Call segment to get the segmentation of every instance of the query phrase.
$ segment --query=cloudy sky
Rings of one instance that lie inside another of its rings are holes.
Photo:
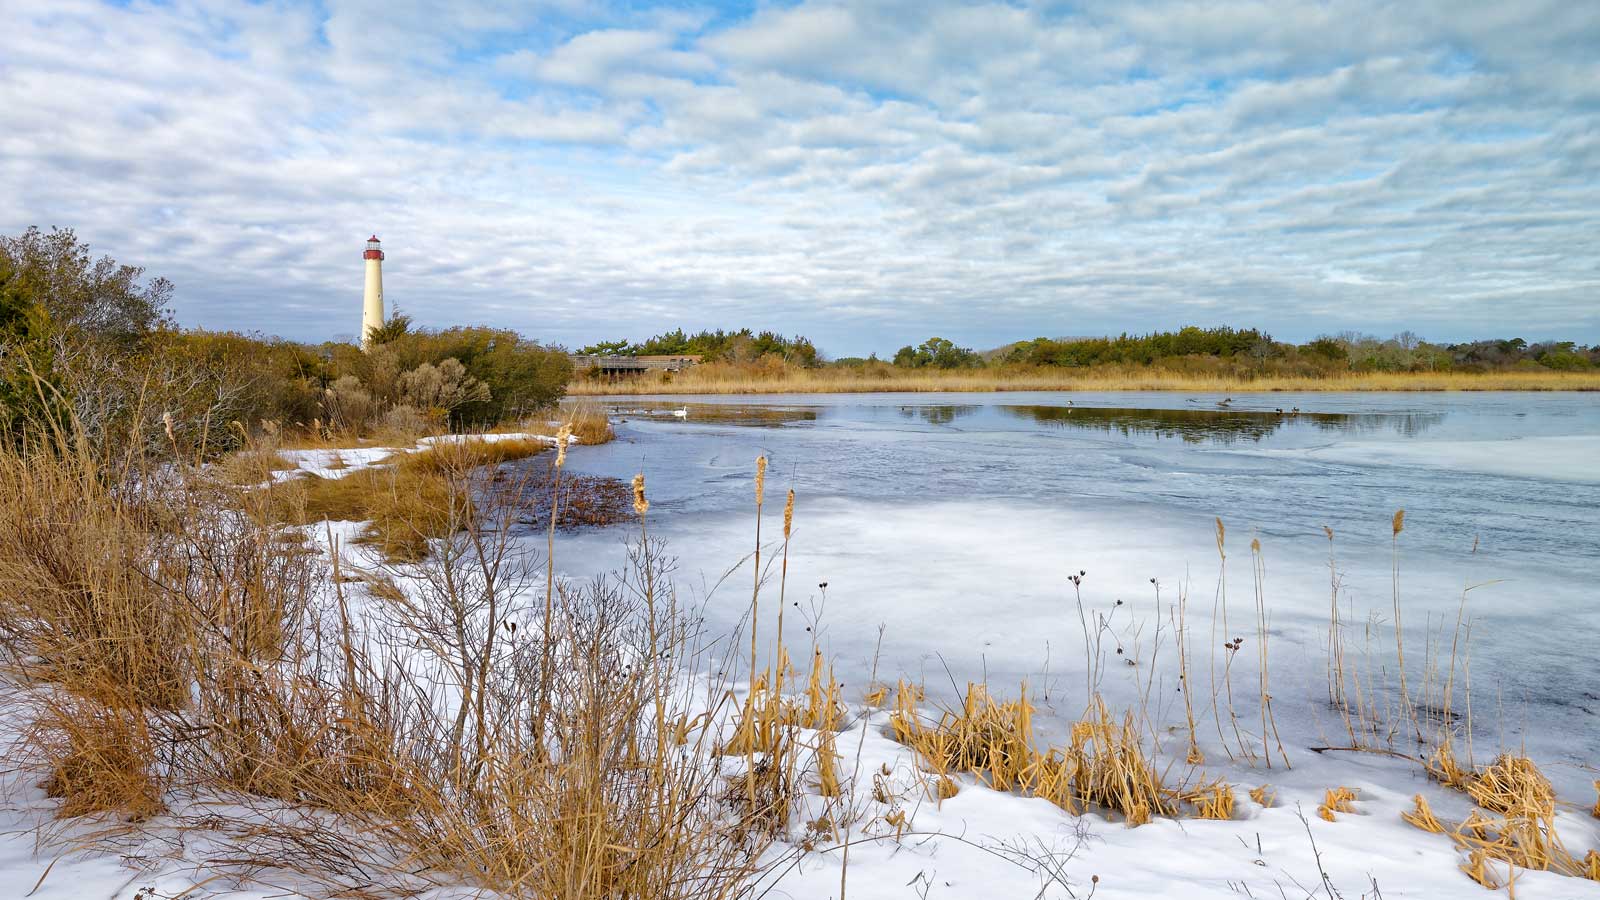
[[[386,297],[425,325],[496,324],[569,345],[683,327],[749,326],[809,334],[831,355],[882,352],[936,333],[979,348],[1037,335],[1079,335],[1201,324],[1258,325],[1285,339],[1351,328],[1388,334],[1406,327],[1438,340],[1498,335],[1600,340],[1600,3],[1566,0],[1354,2],[1228,0],[967,5],[916,0],[739,4],[346,0],[303,2],[0,0],[0,234],[33,224],[71,226],[97,249],[175,280],[180,322],[317,340],[359,328],[362,240],[375,231],[384,239]]]

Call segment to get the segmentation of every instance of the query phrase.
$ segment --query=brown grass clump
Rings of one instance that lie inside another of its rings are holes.
[[[615,439],[615,433],[605,409],[592,401],[585,401],[559,409],[554,408],[536,412],[520,422],[502,427],[502,431],[513,431],[555,437],[560,429],[564,428],[582,444],[595,445],[606,443]]]
[[[1127,713],[1120,723],[1112,719],[1103,702],[1096,698],[1090,716],[1074,725],[1068,755],[1075,765],[1074,782],[1079,799],[1123,814],[1129,828],[1148,822],[1153,815],[1174,816],[1177,810],[1154,767],[1145,755],[1132,712]]]
[[[1555,815],[1555,790],[1530,759],[1506,754],[1478,771],[1466,788],[1468,794],[1483,808],[1500,813],[1546,818]]]
[[[63,818],[113,812],[135,823],[164,812],[161,790],[153,771],[155,749],[141,710],[108,706],[97,702],[67,695],[44,702],[30,742],[42,748],[51,773],[42,785],[47,796],[61,800],[57,814]]]
[[[969,684],[960,710],[944,710],[932,725],[924,723],[915,708],[913,696],[902,681],[895,712],[891,716],[891,728],[898,740],[912,747],[936,773],[973,772],[984,778],[998,790],[1009,790],[1026,785],[1026,772],[1036,759],[1032,745],[1031,707],[1024,692],[1018,701],[997,703],[982,684]]]
[[[1424,763],[1424,769],[1430,777],[1444,785],[1460,790],[1466,790],[1472,781],[1472,773],[1461,768],[1455,757],[1452,743],[1447,740],[1441,742]]]
[[[294,470],[296,466],[276,450],[269,448],[246,448],[229,455],[218,463],[219,472],[228,483],[242,486],[257,485],[269,481],[274,472]]]
[[[121,484],[89,454],[0,452],[0,638],[20,656],[41,659],[41,674],[77,694],[111,706],[180,707],[189,695],[188,649],[198,624],[228,626],[237,641],[261,651],[276,642],[274,603],[284,565],[276,562],[293,550],[266,546],[270,538],[243,524],[194,519],[184,486],[157,472],[142,473],[138,490]]]
[[[813,658],[805,695],[806,703],[799,713],[797,722],[801,727],[826,731],[838,731],[847,709],[840,697],[841,686],[834,677],[831,664],[826,664],[819,649],[813,652]],[[825,664],[827,673],[823,675]]]
[[[1415,809],[1411,812],[1402,812],[1402,818],[1407,822],[1418,828],[1431,833],[1445,833],[1445,827],[1435,816],[1426,800],[1420,793],[1414,796]]]
[[[423,449],[392,456],[383,462],[401,469],[437,474],[454,474],[463,473],[479,467],[492,466],[529,457],[552,449],[552,445],[540,440],[529,438],[488,439],[483,437],[466,436],[454,437],[446,436],[435,440]]]
[[[1336,822],[1335,813],[1351,813],[1355,812],[1352,804],[1357,795],[1355,790],[1347,787],[1338,787],[1325,790],[1325,799],[1319,806],[1316,814],[1327,822]]]
[[[805,692],[798,697],[785,696],[770,670],[757,674],[754,688],[744,700],[731,737],[722,748],[722,752],[732,754],[772,754],[783,745],[785,733],[795,728],[813,729],[829,733],[839,730],[847,709],[840,698],[841,686],[833,679],[831,666],[819,651],[813,654],[812,667]]]
[[[1593,850],[1579,860],[1566,849],[1555,828],[1556,798],[1553,788],[1534,763],[1527,758],[1504,754],[1493,763],[1470,773],[1463,773],[1456,781],[1481,809],[1474,808],[1464,820],[1453,826],[1436,818],[1420,795],[1416,798],[1416,812],[1402,814],[1406,821],[1424,830],[1448,834],[1455,845],[1469,855],[1461,870],[1478,883],[1495,890],[1500,883],[1489,861],[1506,862],[1513,880],[1517,868],[1555,872],[1569,876],[1593,879],[1600,873]]]
[[[1219,781],[1211,785],[1183,793],[1182,799],[1194,806],[1196,818],[1218,820],[1228,820],[1232,818],[1235,805],[1235,795],[1231,786]]]
[[[1074,814],[1089,804],[1121,814],[1130,828],[1143,824],[1155,815],[1174,816],[1179,811],[1179,801],[1191,799],[1181,791],[1167,790],[1145,754],[1132,713],[1117,722],[1098,698],[1088,717],[1074,725],[1070,745],[1041,753],[1033,747],[1032,706],[1026,700],[1026,685],[1016,701],[997,702],[983,684],[969,684],[960,710],[944,710],[936,721],[926,722],[916,708],[916,693],[902,680],[897,691],[895,708],[890,717],[891,733],[897,741],[913,748],[926,766],[942,777],[954,772],[972,772],[998,790],[1019,790],[1048,800]],[[1197,807],[1202,799],[1215,811],[1225,806],[1231,814],[1232,793],[1225,799],[1209,787],[1194,795]]]
[[[603,408],[592,404],[580,403],[574,409],[569,421],[574,436],[584,445],[595,445],[605,443],[615,439],[615,432]]]
[[[1275,806],[1276,800],[1276,796],[1274,792],[1270,790],[1270,785],[1264,784],[1248,791],[1249,795],[1254,802],[1263,807],[1268,808]]]

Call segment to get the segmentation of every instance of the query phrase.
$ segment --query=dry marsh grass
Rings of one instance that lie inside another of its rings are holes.
[[[181,831],[184,819],[160,816],[175,790],[226,795],[240,822],[204,817],[204,829],[233,834],[242,864],[213,858],[212,869],[248,880],[258,859],[273,859],[338,895],[411,896],[441,882],[540,898],[727,898],[743,895],[769,838],[732,814],[692,699],[665,679],[698,653],[690,622],[663,593],[660,552],[643,539],[629,569],[608,580],[552,586],[542,634],[510,625],[536,617],[527,588],[539,562],[508,537],[519,509],[499,495],[486,495],[421,563],[395,566],[373,583],[409,579],[410,591],[380,590],[359,616],[347,599],[335,545],[331,565],[307,565],[303,547],[282,541],[269,492],[231,490],[184,464],[152,459],[131,481],[110,477],[88,457],[0,449],[0,486],[19,501],[0,506],[0,642],[34,679],[45,681],[22,754],[41,765],[62,816],[115,813],[129,828],[155,816]],[[387,468],[445,481],[448,497],[465,496],[471,471],[424,460]],[[333,815],[311,828],[298,810]],[[318,497],[328,510],[353,501]]]
[[[997,702],[983,684],[968,684],[960,709],[944,709],[932,720],[917,709],[917,691],[902,681],[897,689],[889,726],[893,738],[916,751],[918,759],[942,780],[954,773],[972,773],[995,789],[1044,798],[1075,815],[1092,808],[1119,814],[1128,827],[1137,827],[1156,817],[1177,817],[1186,807],[1199,818],[1230,818],[1233,810],[1233,789],[1218,781],[1193,786],[1165,784],[1146,748],[1141,730],[1132,711],[1118,719],[1097,695],[1083,719],[1073,724],[1068,746],[1038,750],[1032,727],[1033,710],[1024,684],[1016,700]]]
[[[290,479],[267,488],[269,514],[277,521],[307,526],[323,521],[365,522],[361,540],[375,546],[390,560],[417,561],[428,553],[429,542],[458,532],[473,515],[475,471],[526,458],[553,449],[546,442],[530,439],[490,440],[465,438],[437,440],[421,450],[395,454],[377,465],[331,479],[312,475]]]
[[[1173,391],[1247,393],[1254,392],[1381,391],[1600,391],[1600,372],[1396,373],[1350,373],[1317,377],[1264,376],[1251,378],[1180,373],[1155,369],[1071,369],[896,370],[868,373],[847,369],[787,369],[766,373],[708,363],[668,377],[647,376],[609,381],[576,380],[568,387],[571,395],[678,394],[843,393],[896,391],[911,392],[1079,391]]]
[[[143,821],[166,810],[155,770],[156,748],[143,712],[137,708],[109,706],[97,700],[65,693],[40,700],[28,741],[44,749],[44,755],[52,761],[49,775],[42,785],[47,796],[61,800],[59,815],[69,817],[113,813],[133,821]]]
[[[605,409],[592,401],[580,401],[563,407],[534,413],[519,422],[502,426],[496,430],[523,432],[554,438],[563,427],[583,445],[599,445],[615,439],[615,433]]]
[[[1568,849],[1555,827],[1558,803],[1554,788],[1531,759],[1507,753],[1498,757],[1491,763],[1468,773],[1457,770],[1448,784],[1466,793],[1476,805],[1461,822],[1442,821],[1420,794],[1414,798],[1414,809],[1401,815],[1404,821],[1422,830],[1447,836],[1466,857],[1461,870],[1484,887],[1495,890],[1503,885],[1493,862],[1504,864],[1506,883],[1514,884],[1517,869],[1554,872],[1571,877],[1600,881],[1600,855],[1591,849],[1580,858]]]
[[[305,526],[325,521],[364,522],[361,540],[376,547],[387,559],[417,561],[428,553],[429,541],[455,533],[471,514],[472,503],[468,490],[456,488],[448,478],[424,463],[415,466],[371,467],[334,479],[311,476],[293,479],[269,488],[271,514],[276,521]]]

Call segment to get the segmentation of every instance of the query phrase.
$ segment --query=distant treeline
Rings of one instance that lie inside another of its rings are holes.
[[[839,359],[833,365],[864,367],[887,365],[900,368],[965,369],[1025,366],[1059,368],[1123,367],[1156,367],[1198,373],[1213,371],[1234,375],[1323,375],[1350,372],[1496,372],[1512,370],[1578,371],[1600,368],[1600,345],[1583,346],[1571,341],[1530,343],[1520,337],[1450,344],[1429,342],[1407,331],[1386,339],[1353,332],[1322,336],[1303,344],[1281,342],[1256,329],[1186,327],[1175,331],[1082,338],[1036,338],[981,353],[939,337],[902,348],[887,362],[876,357]]]
[[[820,365],[821,357],[811,341],[801,336],[789,337],[770,331],[754,331],[746,327],[737,331],[709,330],[689,334],[680,328],[636,343],[625,339],[595,343],[582,348],[582,354],[631,356],[672,355],[698,355],[705,362],[749,363],[768,358],[776,358],[790,364],[806,367]]]
[[[146,280],[142,269],[94,257],[72,231],[31,229],[18,237],[0,237],[0,440],[18,441],[81,433],[109,451],[137,442],[159,450],[175,443],[195,452],[220,452],[238,445],[248,433],[282,429],[351,436],[385,431],[398,439],[445,427],[494,424],[553,403],[561,397],[572,374],[568,355],[503,329],[461,327],[435,331],[415,329],[403,315],[376,332],[370,353],[348,343],[306,344],[263,336],[179,329],[167,309],[173,286],[161,278]]]
[[[1103,338],[1055,340],[1040,338],[1007,347],[998,357],[1006,362],[1056,366],[1151,365],[1167,359],[1208,358],[1235,361],[1262,368],[1285,367],[1361,372],[1501,371],[1506,369],[1540,367],[1555,370],[1574,370],[1600,367],[1600,346],[1582,347],[1573,342],[1550,342],[1531,344],[1520,338],[1453,344],[1430,343],[1407,331],[1387,339],[1351,332],[1319,337],[1304,344],[1282,343],[1255,329],[1185,327],[1177,331]]]
[[[1107,337],[1037,338],[982,352],[958,345],[946,338],[933,337],[915,345],[906,345],[886,360],[875,355],[825,360],[810,339],[751,329],[686,332],[680,328],[639,342],[620,340],[590,344],[580,352],[605,355],[698,355],[707,363],[743,364],[771,370],[774,366],[923,369],[1155,367],[1199,374],[1210,371],[1235,375],[1259,374],[1313,376],[1352,372],[1498,372],[1518,369],[1568,371],[1600,369],[1600,345],[1583,346],[1571,341],[1530,343],[1520,337],[1461,343],[1433,343],[1406,331],[1387,339],[1353,332],[1322,336],[1303,344],[1279,341],[1256,329],[1190,327],[1175,330]]]

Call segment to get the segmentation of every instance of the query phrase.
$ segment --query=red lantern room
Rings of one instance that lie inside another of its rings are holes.
[[[363,255],[363,259],[375,259],[380,260],[384,259],[384,255],[380,247],[380,241],[375,235],[370,237],[366,245],[366,249]]]

